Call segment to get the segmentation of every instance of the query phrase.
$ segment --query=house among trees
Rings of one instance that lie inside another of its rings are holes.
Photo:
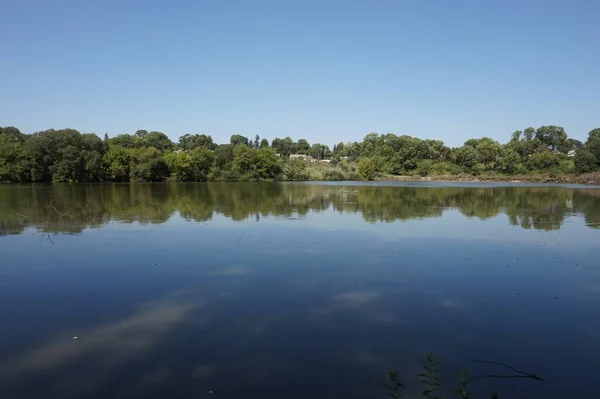
[[[0,182],[86,182],[103,181],[118,182],[287,180],[294,181],[315,178],[329,180],[360,179],[366,180],[393,175],[437,176],[456,175],[464,173],[476,175],[499,172],[517,176],[542,173],[556,176],[575,173],[580,174],[600,171],[600,128],[590,131],[585,143],[569,137],[562,126],[529,127],[522,131],[514,131],[508,143],[503,144],[488,137],[469,139],[460,147],[452,149],[439,140],[423,139],[404,135],[368,133],[361,142],[337,143],[332,152],[327,145],[316,143],[310,144],[306,139],[293,140],[289,137],[273,139],[272,144],[256,135],[254,140],[234,133],[227,144],[218,144],[207,134],[185,134],[175,143],[163,132],[139,130],[132,134],[104,135],[104,140],[92,133],[81,133],[72,129],[55,130],[51,129],[30,134],[21,133],[16,127],[0,127]],[[288,159],[331,165],[311,175],[302,162],[288,162]],[[341,159],[350,161],[356,165],[340,164]]]
[[[303,154],[290,154],[289,159],[292,160],[301,160],[305,161],[316,162],[316,161],[312,156]]]

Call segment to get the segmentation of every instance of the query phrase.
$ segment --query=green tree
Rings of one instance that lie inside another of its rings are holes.
[[[422,159],[419,149],[420,140],[411,138],[405,141],[401,148],[393,155],[390,161],[390,169],[393,174],[401,174],[412,171],[416,168],[418,161]]]
[[[508,174],[513,174],[520,170],[521,164],[521,157],[514,149],[510,148],[505,148],[501,153],[498,159],[498,166],[500,170]]]
[[[476,165],[479,159],[479,155],[476,149],[472,146],[468,145],[463,145],[465,146],[459,148],[456,152],[456,162],[458,165],[468,169],[470,169]]]
[[[523,135],[523,131],[518,130],[512,133],[510,142],[520,142]]]
[[[211,136],[203,134],[185,134],[179,138],[179,145],[181,149],[188,151],[201,147],[207,148],[211,150],[214,150],[216,146]]]
[[[311,147],[309,143],[306,139],[299,139],[296,144],[295,147],[294,153],[301,154],[308,154],[311,148]]]
[[[439,140],[432,140],[428,139],[422,141],[425,148],[425,152],[424,157],[435,161],[444,161],[450,159],[451,149],[445,145],[443,141]]]
[[[529,127],[525,129],[524,128],[523,135],[524,141],[529,141],[533,140],[536,131],[533,127]]]
[[[51,168],[52,174],[52,180],[57,182],[80,181],[80,173],[83,169],[82,160],[80,156],[80,151],[75,145],[69,145],[56,149],[56,155],[57,157]]]
[[[289,155],[293,153],[295,149],[295,145],[293,141],[290,137],[287,137],[283,139],[277,138],[273,139],[271,146],[283,157],[289,157]]]
[[[506,147],[511,149],[518,153],[521,158],[525,157],[524,156],[523,133],[523,131],[518,130],[512,133],[510,141],[507,143]]]
[[[218,145],[214,152],[215,158],[216,167],[220,169],[224,169],[231,168],[231,164],[233,161],[234,155],[233,153],[234,145],[230,144],[223,145]]]
[[[571,138],[570,138],[568,139],[567,140],[567,148],[569,151],[572,150],[578,150],[582,148],[583,148],[583,143],[579,140]]]
[[[7,127],[5,128],[0,128],[0,181],[19,182],[24,182],[30,180],[28,159],[25,156],[25,142],[26,136],[22,134],[19,130],[13,127]]]
[[[363,139],[361,149],[361,156],[371,156],[380,154],[380,148],[384,145],[385,141],[384,137],[379,135],[378,133],[373,132],[366,135]]]
[[[86,168],[86,163],[90,169],[94,169],[94,161],[98,159],[98,155],[93,154],[94,142],[98,144],[98,151],[101,157],[104,146],[97,137],[92,140],[73,129],[55,130],[52,129],[32,134],[25,142],[25,156],[28,160],[31,181],[82,181],[94,178],[90,177]]]
[[[170,172],[169,181],[192,182],[206,181],[209,173],[214,161],[214,155],[211,151],[204,147],[198,147],[189,152],[169,152],[164,154],[164,158]]]
[[[94,134],[83,134],[81,137],[81,155],[83,163],[83,170],[79,177],[84,181],[102,181],[106,178],[106,173],[104,161],[105,149],[105,145],[99,137]]]
[[[343,156],[344,150],[344,144],[345,143],[341,142],[337,144],[334,144],[333,151],[333,153],[339,156]]]
[[[345,156],[349,157],[349,159],[353,161],[357,159],[361,154],[362,148],[362,144],[357,142],[347,142],[349,143],[344,143],[341,148],[338,152],[340,156]]]
[[[310,176],[306,169],[306,163],[300,160],[287,160],[283,167],[283,173],[286,180],[291,181],[302,181],[309,180]]]
[[[486,137],[484,137],[477,142],[476,148],[478,155],[478,161],[483,164],[487,169],[494,167],[495,163],[501,152],[502,148],[498,142]]]
[[[168,177],[168,167],[161,152],[157,149],[153,147],[149,147],[132,150],[132,161],[130,169],[130,177],[132,181],[147,182],[156,182],[165,181]]]
[[[145,142],[142,136],[134,136],[127,134],[121,134],[109,139],[109,143],[113,145],[119,146],[125,148],[134,148],[139,147],[140,144]]]
[[[245,144],[241,143],[236,145],[233,149],[233,158],[232,167],[233,171],[241,174],[245,174],[255,169],[256,159],[256,152]]]
[[[173,144],[167,135],[161,132],[153,131],[145,135],[146,146],[155,148],[161,151],[171,150],[173,148]]]
[[[210,136],[195,134],[182,135],[176,147],[165,133],[141,130],[132,135],[122,133],[110,139],[105,133],[103,141],[94,134],[82,134],[73,129],[47,130],[26,136],[14,127],[0,128],[0,180],[41,182],[58,181],[162,181],[168,178],[176,181],[278,179],[283,176],[301,180],[309,177],[307,172],[296,164],[283,162],[292,152],[306,153],[318,159],[333,158],[333,164],[340,164],[340,169],[328,168],[326,178],[363,178],[382,173],[417,173],[421,175],[459,173],[461,168],[478,174],[483,168],[499,170],[509,174],[522,173],[525,167],[533,171],[560,173],[580,172],[600,169],[600,128],[591,131],[585,145],[575,139],[568,138],[562,127],[549,125],[534,129],[529,127],[522,131],[515,131],[505,146],[489,138],[469,139],[462,148],[450,149],[440,140],[421,139],[405,135],[368,133],[361,142],[341,142],[335,145],[333,154],[326,145],[315,143],[311,146],[305,138],[295,142],[289,137],[274,139],[271,146],[257,135],[251,140],[240,135],[232,135],[230,141],[235,144],[216,145]],[[363,158],[364,175],[341,157],[349,157],[350,162]],[[582,153],[573,160],[553,150],[565,153],[573,149]]]
[[[308,154],[314,158],[320,160],[324,159],[329,156],[330,152],[329,147],[326,145],[316,143],[311,146],[309,151]]]
[[[107,177],[112,181],[122,182],[129,181],[130,177],[131,151],[133,150],[117,145],[111,144],[104,158],[104,164],[106,169]]]
[[[191,159],[192,175],[193,181],[206,181],[209,173],[215,162],[215,154],[207,148],[203,147],[199,147],[192,150],[190,154]]]
[[[428,176],[434,174],[435,168],[435,163],[433,160],[429,159],[422,159],[417,162],[417,165],[413,173],[415,173],[421,176]]]
[[[358,162],[358,166],[359,174],[363,180],[373,180],[376,176],[376,163],[373,158],[369,157],[361,157]]]
[[[585,148],[578,150],[574,158],[575,167],[576,173],[587,173],[595,171],[598,169],[596,158],[592,152]]]
[[[276,179],[280,177],[283,171],[281,158],[277,155],[274,149],[269,147],[265,147],[255,151],[255,161],[256,169],[258,173],[260,178],[265,179]]]
[[[480,141],[480,139],[476,139],[474,138],[467,140],[464,144],[464,146],[468,146],[473,148],[476,149]]]
[[[558,150],[562,152],[568,152],[567,134],[563,127],[551,125],[549,126],[542,126],[536,130],[535,134],[535,138],[545,145],[548,149],[553,150]]]
[[[230,144],[231,144],[235,146],[239,144],[244,144],[242,145],[248,146],[249,142],[248,138],[238,134],[235,134],[230,137]]]
[[[546,150],[544,151],[540,151],[530,155],[527,163],[528,163],[530,170],[545,172],[552,168],[560,166],[560,158]]]
[[[168,168],[169,172],[169,181],[178,181],[182,182],[189,181],[194,181],[191,163],[191,156],[186,152],[168,152],[164,154],[164,160]]]
[[[596,128],[588,133],[588,138],[585,144],[585,148],[586,148],[594,155],[596,162],[597,167],[600,167],[600,128]]]

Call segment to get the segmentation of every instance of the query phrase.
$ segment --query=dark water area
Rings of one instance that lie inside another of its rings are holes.
[[[512,371],[472,360],[492,360],[541,376],[545,382],[528,379],[476,379],[470,388],[481,398],[490,398],[495,387],[503,398],[599,398],[598,373],[600,365],[600,189],[591,187],[433,184],[399,184],[209,183],[179,184],[0,185],[0,398],[18,399],[37,398],[384,398],[381,384],[387,371],[395,368],[405,386],[404,397],[423,392],[417,378],[422,357],[431,351],[442,359],[441,370],[447,387],[456,388],[460,368],[468,369],[473,376],[488,374],[511,375]]]

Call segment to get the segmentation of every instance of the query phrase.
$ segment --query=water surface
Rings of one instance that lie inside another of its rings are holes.
[[[208,184],[0,185],[0,398],[383,398],[380,384],[387,369],[398,369],[408,393],[423,391],[415,383],[421,357],[431,351],[442,357],[444,377],[452,384],[461,367],[474,374],[506,374],[506,370],[471,362],[475,359],[499,361],[544,377],[545,383],[525,379],[479,380],[472,387],[484,398],[496,387],[507,398],[534,398],[600,397],[595,381],[600,364],[600,263],[597,258],[600,241],[600,190],[596,188],[482,184],[476,185],[399,183],[395,184],[213,183]]]

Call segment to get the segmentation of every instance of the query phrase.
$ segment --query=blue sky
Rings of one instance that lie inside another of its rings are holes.
[[[514,0],[343,0],[144,1],[122,0],[91,1],[71,0],[2,0],[0,31],[0,126],[13,125],[28,133],[44,129],[70,127],[85,132],[114,135],[142,129],[163,131],[175,140],[184,133],[208,133],[218,142],[227,142],[231,134],[302,138],[331,145],[339,141],[360,140],[369,132],[407,134],[423,138],[443,139],[448,145],[460,145],[468,138],[486,135],[504,142],[514,130],[547,124],[563,125],[571,136],[584,140],[590,130],[600,126],[600,1]]]

